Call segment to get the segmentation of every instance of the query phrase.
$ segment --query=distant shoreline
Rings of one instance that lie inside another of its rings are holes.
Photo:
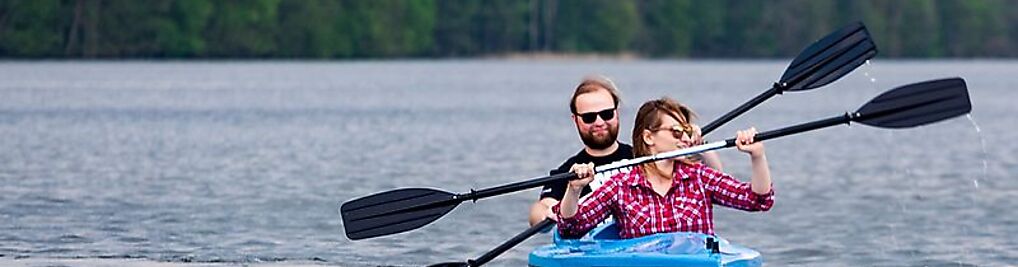
[[[662,58],[644,57],[632,52],[614,53],[570,53],[548,52],[535,52],[531,53],[511,53],[488,55],[479,58],[498,59],[521,60],[572,60],[576,59],[585,60],[638,60],[661,59],[691,59],[689,58]]]
[[[0,63],[51,62],[208,62],[212,63],[220,62],[370,62],[405,61],[461,61],[484,60],[529,61],[758,61],[791,60],[791,57],[706,57],[702,58],[694,57],[647,57],[632,53],[611,54],[593,53],[510,53],[508,54],[496,54],[481,56],[457,57],[399,57],[377,58],[292,58],[270,57],[242,58],[210,57],[189,57],[183,58],[145,57],[99,58],[0,58]],[[1018,61],[1018,58],[961,58],[957,57],[949,58],[882,58],[878,56],[874,60],[878,62],[930,62],[934,61],[951,62],[1011,62]]]

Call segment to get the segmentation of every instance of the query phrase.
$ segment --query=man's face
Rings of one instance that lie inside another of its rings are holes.
[[[617,139],[619,123],[618,114],[612,96],[605,90],[598,90],[596,91],[582,94],[577,96],[575,105],[577,113],[572,116],[582,141],[588,147],[595,149],[602,149],[607,148],[614,144]],[[611,117],[605,121],[604,116]]]

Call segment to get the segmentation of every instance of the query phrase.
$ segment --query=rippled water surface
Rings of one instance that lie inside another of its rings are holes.
[[[475,258],[526,228],[525,214],[537,194],[536,189],[460,205],[443,219],[413,232],[360,241],[346,239],[337,209],[346,200],[400,187],[431,187],[459,193],[543,175],[581,147],[566,106],[573,87],[584,74],[599,73],[615,78],[623,95],[621,140],[628,140],[635,109],[643,101],[666,94],[692,106],[706,122],[765,90],[781,73],[788,61],[492,61],[300,62],[0,62],[0,265],[47,265],[45,259],[78,259],[68,265],[185,264],[192,262],[411,266]],[[1018,61],[875,61],[824,89],[780,95],[715,132],[714,138],[728,137],[744,126],[771,129],[850,112],[888,88],[928,79],[957,76],[967,79],[974,107],[973,115],[915,129],[887,130],[858,125],[840,126],[766,142],[777,195],[775,209],[758,215],[722,209],[716,216],[717,232],[730,240],[761,251],[769,266],[1008,266],[1018,264],[1018,178],[1018,144],[1015,140]],[[500,266],[525,266],[528,251],[549,241],[549,235],[537,235],[489,264]],[[748,159],[737,151],[722,151],[727,172],[748,178]]]

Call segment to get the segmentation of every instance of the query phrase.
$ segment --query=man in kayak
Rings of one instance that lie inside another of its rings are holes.
[[[619,112],[618,108],[621,101],[616,87],[612,81],[606,78],[593,76],[584,78],[575,89],[570,101],[571,118],[584,145],[583,149],[568,159],[557,168],[551,171],[552,174],[567,172],[573,164],[588,163],[601,165],[632,158],[632,146],[617,141],[619,126]],[[542,190],[538,201],[533,204],[530,211],[529,222],[532,227],[546,218],[556,219],[549,208],[556,205],[562,198],[566,190],[566,181],[544,186]],[[606,173],[595,174],[599,181],[611,176]],[[582,187],[583,194],[591,192],[591,186]]]
[[[626,159],[633,158],[632,146],[617,141],[620,120],[618,108],[621,102],[617,88],[610,79],[598,76],[591,76],[583,79],[573,92],[570,103],[571,118],[585,147],[550,173],[555,174],[569,171],[573,165],[590,163],[596,165],[602,165]],[[530,207],[529,222],[532,227],[546,218],[556,220],[556,216],[549,208],[559,203],[566,191],[567,181],[563,181],[543,187],[539,199]],[[589,185],[583,187],[581,195],[585,195],[615,174],[628,171],[629,167],[613,171],[594,174],[595,178]],[[721,163],[715,152],[704,153],[704,158],[708,164],[716,169],[721,169]]]
[[[560,219],[558,223],[559,233],[564,237],[580,237],[610,215],[615,217],[622,238],[633,238],[657,233],[674,232],[696,232],[714,235],[712,203],[748,211],[768,211],[773,204],[773,190],[763,144],[752,140],[757,131],[752,128],[737,133],[736,144],[739,150],[750,155],[753,175],[750,183],[741,182],[729,175],[708,167],[689,157],[674,158],[641,164],[611,178],[590,194],[585,202],[579,203],[580,194],[594,178],[594,164],[575,164],[569,170],[578,174],[579,179],[569,181],[561,202],[552,208]],[[693,146],[699,143],[699,134],[691,123],[694,116],[690,109],[669,98],[647,101],[639,108],[633,131],[633,148],[635,157],[652,155]]]

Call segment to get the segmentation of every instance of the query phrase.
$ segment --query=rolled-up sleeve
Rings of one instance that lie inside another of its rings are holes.
[[[614,178],[593,192],[584,200],[579,205],[576,213],[573,217],[567,218],[562,217],[560,203],[552,207],[554,213],[558,216],[559,220],[557,223],[559,234],[565,238],[578,238],[585,234],[596,226],[610,215],[611,209],[615,199],[615,194],[618,183]]]

